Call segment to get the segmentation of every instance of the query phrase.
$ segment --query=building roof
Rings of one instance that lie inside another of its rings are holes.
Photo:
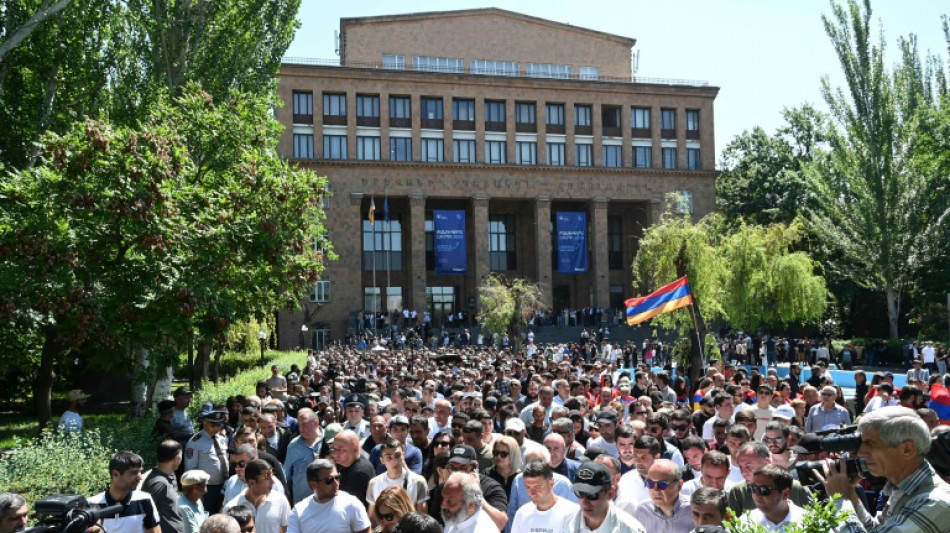
[[[474,9],[413,13],[407,14],[341,18],[340,23],[341,40],[345,43],[345,33],[348,25],[364,25],[368,24],[426,20],[442,18],[466,17],[474,15],[496,15],[520,20],[539,25],[564,30],[617,42],[632,47],[636,44],[636,39],[549,20],[498,8],[478,8]]]

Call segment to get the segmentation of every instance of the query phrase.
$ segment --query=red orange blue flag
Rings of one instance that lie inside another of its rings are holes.
[[[672,311],[692,304],[692,298],[687,277],[684,276],[646,296],[626,300],[626,321],[629,326],[633,326],[648,320],[658,315]]]

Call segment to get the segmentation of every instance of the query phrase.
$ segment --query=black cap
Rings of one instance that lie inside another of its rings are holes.
[[[175,390],[173,396],[177,398],[177,397],[182,396],[192,396],[193,392],[186,387],[182,386]]]
[[[597,422],[602,422],[601,421],[615,424],[618,422],[618,418],[617,414],[612,411],[608,410],[604,410],[597,413],[596,418]]]
[[[801,437],[796,445],[791,447],[792,451],[798,454],[809,454],[819,452],[821,449],[821,439],[814,433],[806,433]]]
[[[157,409],[160,413],[164,413],[170,411],[174,408],[175,404],[174,400],[163,400],[158,403]]]
[[[595,461],[589,461],[582,464],[576,474],[573,489],[591,494],[597,493],[605,487],[610,487],[612,483],[610,472],[605,465]]]
[[[483,407],[487,410],[494,410],[497,408],[498,400],[494,397],[491,396],[484,399],[483,403]]]
[[[453,462],[466,464],[473,463],[477,463],[478,459],[476,451],[470,446],[463,444],[457,444],[452,449],[450,453],[449,462]]]
[[[593,460],[602,455],[608,454],[604,448],[597,446],[591,446],[585,450],[584,455],[588,460]]]
[[[568,413],[568,417],[573,420],[579,420],[583,421],[584,417],[583,413],[579,410],[570,410]]]
[[[345,407],[349,407],[351,405],[357,406],[365,408],[367,403],[367,400],[365,396],[360,394],[351,394],[345,398],[343,403]]]

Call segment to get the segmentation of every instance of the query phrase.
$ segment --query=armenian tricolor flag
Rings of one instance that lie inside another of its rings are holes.
[[[929,408],[935,411],[942,424],[950,424],[950,391],[943,385],[939,383],[934,383],[930,389],[930,401],[927,403]]]
[[[370,202],[368,218],[371,226],[374,226],[375,220],[375,211],[376,209],[374,197],[371,197],[371,202]]]
[[[625,300],[627,321],[628,326],[633,326],[657,316],[692,304],[692,298],[687,277],[684,276],[646,296]]]

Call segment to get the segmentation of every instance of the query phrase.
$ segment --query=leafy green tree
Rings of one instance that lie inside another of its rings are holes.
[[[479,287],[480,308],[479,321],[484,329],[500,336],[508,334],[516,353],[520,351],[522,333],[529,319],[545,308],[540,287],[521,278],[508,279],[500,275],[492,274]]]
[[[48,19],[55,16],[69,4],[71,0],[58,0],[54,3],[50,0],[42,0],[35,8],[29,4],[34,3],[20,0],[6,0],[0,4],[0,12],[4,16],[0,20],[0,33],[4,38],[0,45],[0,63],[2,63],[5,57],[31,35],[35,29]]]

